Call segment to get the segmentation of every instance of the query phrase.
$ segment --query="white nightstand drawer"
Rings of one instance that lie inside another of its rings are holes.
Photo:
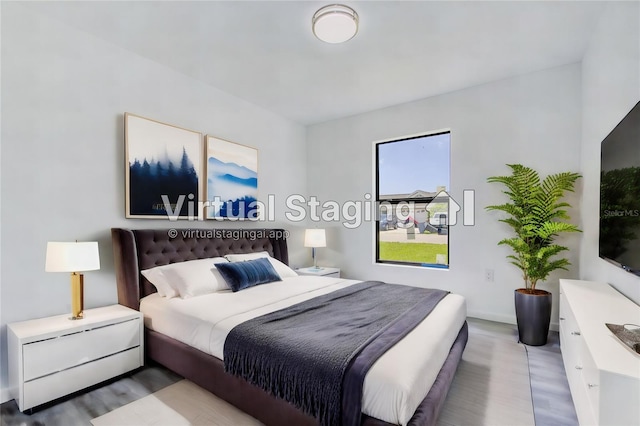
[[[83,320],[71,321],[68,314],[7,324],[9,379],[10,391],[22,411],[85,388],[136,368],[142,366],[144,349],[142,313],[120,305],[113,305],[86,310]]]
[[[126,351],[63,371],[59,373],[46,376],[39,379],[24,383],[22,407],[33,407],[70,393],[74,392],[132,370],[140,366],[140,346]]]
[[[23,350],[24,382],[34,379],[107,356],[140,345],[140,322],[136,319],[123,322],[45,340],[24,345]]]

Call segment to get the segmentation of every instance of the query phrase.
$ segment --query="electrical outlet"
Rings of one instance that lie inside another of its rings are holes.
[[[493,282],[494,280],[494,270],[492,269],[486,269],[485,272],[485,281],[489,282]]]

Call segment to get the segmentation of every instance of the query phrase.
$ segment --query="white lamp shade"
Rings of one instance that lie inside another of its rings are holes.
[[[306,229],[305,234],[304,247],[326,247],[326,236],[325,229]]]
[[[45,271],[50,272],[76,272],[96,270],[100,269],[98,242],[48,242],[47,245]]]
[[[335,4],[323,7],[316,12],[313,17],[312,22],[313,31],[317,38],[328,43],[341,43],[349,40],[354,37],[358,30],[358,24],[359,18],[356,12],[347,6]]]

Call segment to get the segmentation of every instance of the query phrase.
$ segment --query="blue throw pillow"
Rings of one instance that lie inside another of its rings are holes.
[[[233,291],[234,292],[254,286],[275,281],[281,281],[281,279],[267,258],[259,258],[259,259],[237,262],[222,263],[216,264],[216,268]]]

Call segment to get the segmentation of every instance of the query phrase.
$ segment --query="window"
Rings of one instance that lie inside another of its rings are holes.
[[[449,219],[450,131],[435,134],[425,135],[377,143],[375,147],[376,186],[375,190],[378,209],[378,215],[376,223],[376,262],[445,268],[449,266]]]

